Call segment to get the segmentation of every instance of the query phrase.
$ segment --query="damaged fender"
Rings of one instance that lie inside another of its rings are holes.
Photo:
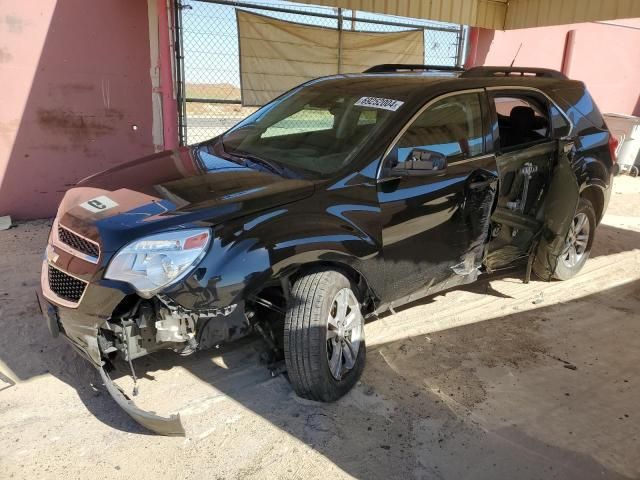
[[[103,382],[110,394],[122,409],[138,423],[149,430],[161,435],[170,436],[185,436],[185,431],[180,419],[180,414],[174,414],[169,417],[163,417],[151,412],[145,411],[137,407],[133,401],[127,397],[120,387],[115,384],[102,366],[99,370]]]

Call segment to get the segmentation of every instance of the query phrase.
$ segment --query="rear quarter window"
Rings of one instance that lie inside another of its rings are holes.
[[[565,136],[569,134],[571,127],[569,123],[558,107],[552,104],[551,104],[550,108],[551,122],[551,126],[554,138],[560,138]]]
[[[563,109],[575,127],[580,131],[595,127],[599,129],[606,129],[606,124],[598,108],[590,94],[585,88],[577,86],[559,88],[552,91],[552,97]]]

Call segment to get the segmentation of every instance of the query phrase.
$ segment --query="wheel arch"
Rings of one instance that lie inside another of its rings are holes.
[[[592,205],[595,211],[596,215],[596,220],[597,224],[599,224],[604,214],[605,204],[605,196],[604,189],[599,185],[593,184],[589,184],[584,186],[580,193],[581,197],[589,201]]]
[[[596,150],[585,152],[573,161],[577,181],[580,186],[579,190],[581,197],[589,200],[595,210],[597,223],[599,224],[605,212],[611,188],[611,173],[606,161],[603,158],[603,154]]]
[[[351,263],[334,259],[320,259],[303,263],[292,264],[282,272],[279,278],[282,285],[282,290],[286,298],[291,285],[299,278],[307,273],[320,270],[334,270],[342,272],[353,282],[358,286],[359,292],[362,296],[361,301],[367,306],[371,306],[379,301],[379,297],[370,283],[364,272]]]

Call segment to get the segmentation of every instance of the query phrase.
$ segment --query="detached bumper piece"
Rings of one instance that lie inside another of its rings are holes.
[[[137,407],[133,401],[127,397],[125,393],[113,382],[103,367],[99,369],[103,382],[110,394],[120,407],[138,423],[149,430],[161,435],[170,436],[185,436],[185,431],[180,419],[179,414],[174,414],[167,418],[155,414],[151,412],[147,412]]]

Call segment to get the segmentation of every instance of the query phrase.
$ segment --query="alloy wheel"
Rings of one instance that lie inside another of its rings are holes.
[[[356,365],[360,345],[364,338],[364,322],[361,312],[359,302],[350,288],[342,288],[335,296],[331,305],[328,317],[326,337],[327,359],[330,372],[335,379],[339,380]]]
[[[581,262],[587,250],[590,232],[590,225],[588,217],[585,213],[579,212],[574,218],[569,232],[567,238],[566,244],[562,256],[562,261],[568,268],[572,268]]]

